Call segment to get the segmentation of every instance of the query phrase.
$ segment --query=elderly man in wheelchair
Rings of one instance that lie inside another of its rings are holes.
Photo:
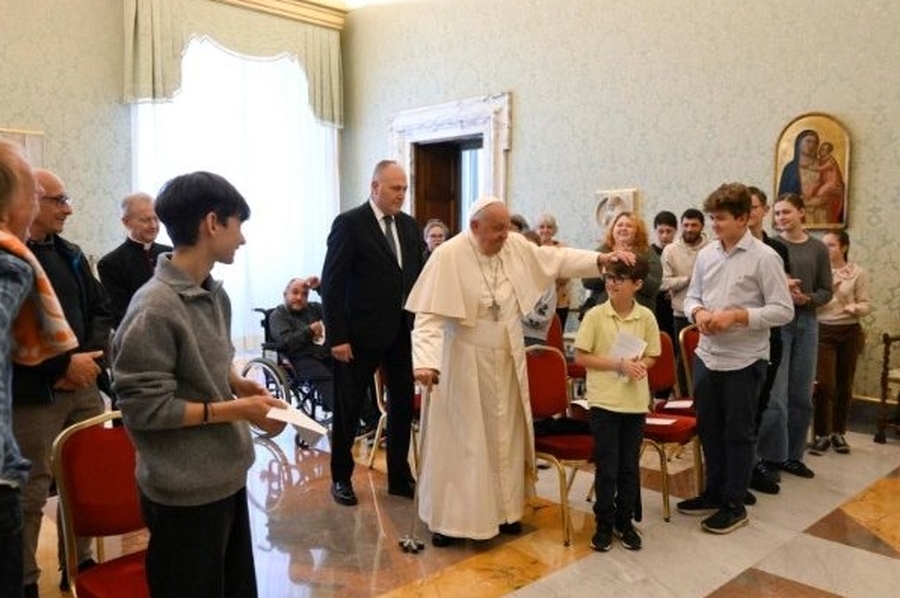
[[[325,342],[325,332],[323,322],[323,309],[321,303],[309,301],[309,292],[319,286],[319,278],[314,276],[307,278],[294,278],[288,281],[283,293],[284,303],[274,308],[255,308],[264,316],[261,322],[264,332],[263,355],[250,361],[245,368],[244,374],[258,375],[273,394],[289,401],[311,418],[326,426],[331,423],[334,400],[334,385],[331,353]],[[377,424],[379,413],[373,402],[364,413],[360,426],[359,434],[364,435],[374,430]],[[275,360],[269,357],[274,350]]]

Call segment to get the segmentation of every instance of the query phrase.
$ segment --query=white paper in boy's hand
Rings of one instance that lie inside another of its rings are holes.
[[[619,331],[616,336],[608,356],[614,359],[624,359],[629,360],[642,356],[648,344],[643,340],[633,335],[626,332]]]
[[[271,419],[279,420],[298,427],[323,435],[327,433],[327,428],[326,428],[299,410],[291,408],[284,409],[278,408],[273,408],[268,411],[266,416]]]

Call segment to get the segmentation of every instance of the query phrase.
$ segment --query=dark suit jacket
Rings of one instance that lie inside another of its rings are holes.
[[[393,343],[402,318],[409,323],[410,316],[402,307],[422,267],[425,246],[416,221],[409,215],[401,212],[394,217],[403,263],[402,271],[390,249],[382,229],[368,201],[335,217],[327,243],[328,247],[323,268],[321,285],[319,291],[323,301],[326,335],[329,345],[334,346],[349,342],[355,346],[384,350]]]
[[[101,258],[97,265],[98,274],[110,300],[110,305],[114,315],[114,326],[118,327],[135,292],[152,277],[157,257],[162,253],[172,251],[171,247],[153,242],[150,248],[151,264],[147,261],[142,244],[129,238],[112,251]]]
[[[43,258],[45,251],[56,251],[74,273],[78,289],[77,296],[59,298],[66,317],[76,332],[79,345],[77,349],[49,359],[36,366],[14,364],[13,381],[14,405],[51,403],[54,396],[53,385],[64,375],[69,366],[72,353],[96,350],[106,351],[105,360],[108,355],[109,341],[112,319],[106,292],[101,284],[93,275],[88,262],[80,247],[54,234],[51,245],[40,249],[28,242],[40,262]],[[48,272],[50,283],[54,283],[52,275]],[[101,368],[105,367],[105,363],[101,363]]]

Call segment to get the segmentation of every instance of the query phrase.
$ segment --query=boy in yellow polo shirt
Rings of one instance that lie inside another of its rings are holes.
[[[647,372],[661,351],[658,326],[653,312],[637,303],[635,297],[648,273],[648,263],[638,255],[633,266],[618,261],[607,266],[604,273],[605,285],[609,298],[606,302],[591,309],[584,317],[575,340],[576,362],[587,369],[586,398],[590,407],[590,419],[594,440],[596,502],[594,508],[597,528],[591,542],[592,549],[603,552],[610,550],[613,535],[619,538],[625,548],[635,550],[641,549],[641,539],[632,522],[639,495],[639,454],[645,420],[650,400]]]

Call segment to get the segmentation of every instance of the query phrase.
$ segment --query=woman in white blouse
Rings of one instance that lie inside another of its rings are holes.
[[[810,450],[813,454],[823,454],[831,445],[837,453],[847,454],[851,450],[844,437],[852,395],[853,383],[858,356],[861,352],[864,338],[859,319],[871,311],[869,275],[859,266],[846,260],[851,240],[845,231],[828,232],[822,239],[829,252],[833,281],[833,297],[831,301],[817,310],[819,333],[815,402],[814,430],[816,438]]]

